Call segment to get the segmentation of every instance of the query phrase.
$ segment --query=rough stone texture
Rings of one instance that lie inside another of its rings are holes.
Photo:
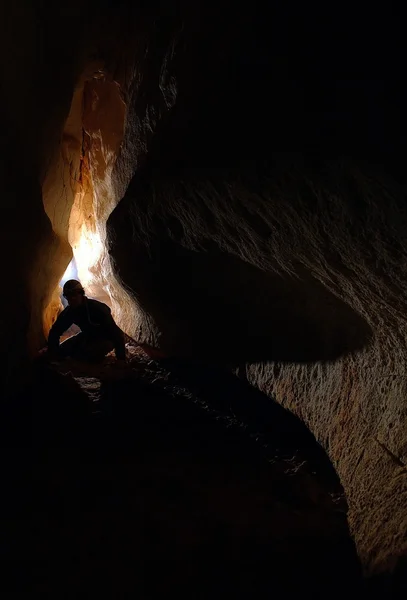
[[[361,196],[362,224],[358,226],[359,241],[352,237],[355,216],[343,197],[337,197],[333,218],[329,220],[330,194],[317,188],[315,175],[310,204],[292,199],[290,214],[280,210],[272,195],[252,197],[252,205],[265,206],[270,217],[268,244],[249,244],[259,233],[243,219],[239,239],[233,233],[240,197],[249,195],[239,187],[225,212],[214,184],[204,186],[208,213],[215,215],[211,235],[229,245],[230,253],[199,254],[188,245],[187,233],[198,243],[205,238],[205,231],[192,185],[153,185],[147,204],[154,203],[163,223],[177,219],[185,236],[177,243],[162,234],[158,236],[152,220],[143,222],[139,202],[133,212],[133,226],[128,238],[119,212],[112,213],[111,222],[121,236],[111,249],[125,281],[136,291],[142,303],[150,310],[161,333],[161,347],[172,354],[191,355],[202,359],[212,346],[219,360],[238,362],[258,360],[276,361],[247,366],[247,378],[295,412],[304,420],[329,453],[344,485],[350,503],[350,521],[364,564],[371,570],[391,568],[406,551],[406,437],[405,370],[404,267],[399,253],[392,254],[384,238],[392,235],[396,246],[403,247],[403,228],[407,225],[391,202],[376,211],[374,204]],[[273,297],[284,296],[290,275],[279,276],[274,263],[295,272],[293,286],[297,291],[296,302],[272,302]],[[336,353],[348,355],[333,363],[319,363],[315,365],[281,365],[280,361],[321,360],[334,358]],[[135,231],[147,231],[151,226],[150,261],[141,243],[135,244]],[[245,265],[251,258],[262,263],[264,275],[251,278]],[[342,302],[335,302],[319,294],[318,280]],[[252,255],[240,256],[243,267],[233,269],[239,249]],[[371,264],[371,255],[380,257],[381,267]],[[396,267],[400,270],[397,279],[387,280]],[[201,225],[188,230],[189,217]],[[284,231],[285,246],[281,244],[279,231]],[[370,181],[370,188],[374,193],[375,182]],[[370,221],[368,229],[362,218]],[[129,195],[123,202],[132,202]]]
[[[104,94],[100,94],[98,112],[106,128],[102,132],[92,129],[101,124],[89,117],[95,107],[95,99],[85,102],[93,90],[104,84],[103,69],[109,56],[112,60],[106,75],[106,88],[118,88],[111,78],[112,71],[121,80],[116,63],[128,65],[129,58],[122,57],[123,49],[117,43],[117,22],[123,26],[127,19],[118,8],[116,17],[109,1],[70,2],[67,6],[18,1],[2,8],[1,20],[1,89],[0,106],[4,119],[2,138],[6,149],[1,160],[2,187],[5,209],[0,227],[1,255],[5,257],[2,274],[13,292],[12,304],[3,296],[1,302],[1,335],[6,341],[7,351],[0,362],[5,372],[1,380],[6,386],[14,367],[18,369],[25,355],[33,355],[44,342],[44,338],[61,307],[59,281],[69,262],[79,234],[95,233],[95,213],[100,221],[97,228],[104,233],[104,222],[94,203],[94,188],[100,194],[102,182],[93,182],[89,155],[103,165],[105,156],[112,155],[111,143],[119,143],[123,117],[117,129],[110,102],[108,119],[103,111]],[[108,295],[113,306],[118,293],[122,305],[128,302],[126,293],[116,285],[111,274],[113,291]],[[94,295],[106,300],[106,292],[96,278]],[[103,138],[104,147],[97,157],[97,139],[93,145],[88,142],[99,135]],[[106,219],[112,207],[110,199],[103,208]],[[82,267],[84,276],[94,264],[90,261]],[[82,212],[79,219],[71,207],[79,205]],[[112,142],[112,129],[118,132],[118,142]],[[91,220],[84,225],[90,204]],[[110,171],[106,168],[104,178],[108,179]],[[108,279],[112,269],[106,267]],[[116,53],[109,49],[113,43]]]
[[[350,525],[367,572],[401,570],[406,552],[406,325],[405,92],[397,70],[397,24],[393,24],[391,38],[384,36],[385,13],[375,14],[373,6],[359,20],[353,5],[328,18],[325,9],[293,8],[289,2],[275,9],[269,20],[256,5],[244,10],[225,0],[210,7],[202,2],[131,4],[85,3],[54,10],[20,1],[4,10],[1,107],[5,118],[4,136],[9,149],[2,164],[3,196],[8,199],[1,226],[2,257],[10,256],[18,232],[19,252],[3,265],[13,296],[1,295],[1,333],[8,351],[0,363],[8,374],[19,365],[26,350],[38,347],[57,309],[56,286],[70,258],[70,246],[92,240],[99,249],[96,258],[83,266],[96,293],[109,300],[127,333],[158,345],[171,354],[203,360],[210,354],[214,361],[239,367],[239,372],[300,416],[328,452],[343,483],[350,506]],[[115,274],[106,252],[104,222],[119,201],[107,224]],[[380,79],[383,70],[392,80]],[[67,43],[75,31],[75,44]]]
[[[135,293],[140,309],[149,315],[149,321],[141,321],[131,334],[158,342],[167,353],[205,359],[209,354],[226,363],[248,363],[245,377],[299,415],[327,450],[343,482],[350,504],[350,523],[362,561],[369,573],[404,571],[407,542],[405,359],[406,225],[404,178],[395,152],[406,152],[392,124],[401,111],[390,103],[397,86],[370,82],[286,80],[278,69],[278,37],[268,42],[261,36],[262,56],[246,37],[244,51],[239,53],[240,18],[216,21],[220,27],[209,38],[204,32],[212,14],[202,12],[197,19],[187,13],[182,32],[160,48],[162,65],[156,69],[155,88],[151,77],[129,92],[127,119],[128,137],[146,139],[148,152],[125,141],[115,169],[118,187],[131,162],[139,168],[124,197],[109,219],[111,250],[120,277]],[[163,68],[176,101],[173,108],[157,122]],[[332,69],[337,65],[333,39],[322,36]],[[272,72],[272,90],[263,70]],[[225,48],[223,35],[227,28],[230,44]],[[344,62],[350,65],[355,56],[344,54]],[[289,50],[282,67],[292,64]]]

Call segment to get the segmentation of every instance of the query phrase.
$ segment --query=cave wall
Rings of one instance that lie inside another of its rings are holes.
[[[383,44],[385,14],[371,8],[362,18],[342,5],[340,14],[312,13],[309,7],[275,6],[267,20],[260,5],[237,10],[234,3],[223,1],[213,7],[199,2],[85,3],[55,8],[19,1],[4,9],[1,102],[7,151],[1,164],[4,206],[0,240],[6,280],[14,293],[2,295],[1,339],[12,340],[1,363],[11,382],[24,354],[39,347],[58,307],[55,289],[75,247],[94,239],[101,250],[81,271],[95,294],[110,302],[122,327],[136,338],[156,344],[168,354],[229,365],[300,416],[327,450],[344,484],[350,507],[349,518],[362,560],[369,572],[392,571],[406,554],[406,467],[407,439],[405,397],[406,327],[405,318],[405,95],[394,58],[397,23]],[[116,204],[108,223],[108,239],[103,225]]]
[[[4,9],[2,23],[2,91],[1,104],[5,118],[3,133],[7,149],[1,167],[4,172],[5,217],[0,227],[3,256],[12,256],[4,262],[4,275],[15,292],[13,305],[6,299],[1,330],[3,338],[13,340],[12,349],[6,349],[1,361],[12,387],[15,382],[11,374],[23,357],[33,356],[44,343],[49,330],[61,309],[59,281],[73,256],[78,260],[79,274],[89,294],[109,303],[122,326],[126,326],[125,307],[131,304],[129,296],[117,282],[110,266],[104,242],[106,218],[118,200],[110,188],[111,165],[121,142],[125,108],[120,92],[120,82],[124,82],[130,58],[123,56],[123,48],[115,42],[120,36],[117,30],[126,20],[119,10],[117,20],[112,9],[114,3],[89,1],[63,7],[21,0]],[[21,148],[25,149],[21,161]]]
[[[108,220],[110,251],[119,277],[133,292],[140,315],[130,334],[157,343],[168,355],[229,365],[302,418],[329,454],[343,482],[349,503],[349,519],[362,561],[369,573],[405,571],[407,514],[405,370],[406,350],[406,263],[405,156],[403,103],[406,98],[391,62],[393,45],[377,45],[374,34],[384,15],[369,13],[370,30],[363,29],[365,44],[361,48],[358,15],[335,15],[322,30],[307,11],[299,8],[294,19],[289,6],[265,23],[254,10],[238,13],[223,3],[216,8],[166,14],[143,29],[148,51],[135,56],[134,68],[142,77],[124,92],[128,106],[124,138],[113,174],[118,195],[125,195]],[[137,171],[126,191],[128,174]],[[368,79],[370,65],[376,69],[372,79]],[[385,67],[387,79],[377,79]]]
[[[97,208],[95,191],[109,183],[98,181],[94,164],[112,156],[112,145],[120,143],[120,128],[123,124],[123,113],[119,125],[111,109],[123,103],[119,100],[110,106],[109,118],[99,109],[103,104],[103,93],[97,110],[106,126],[100,131],[94,130],[91,115],[95,110],[95,101],[85,102],[92,88],[103,85],[107,88],[117,87],[112,78],[112,71],[124,80],[130,57],[116,41],[120,36],[116,29],[127,21],[114,2],[108,1],[71,2],[65,6],[55,3],[18,1],[3,7],[0,21],[1,45],[1,84],[0,105],[3,117],[2,138],[4,147],[1,162],[3,209],[0,231],[3,277],[9,291],[2,295],[0,309],[1,361],[1,387],[7,393],[12,392],[21,378],[21,364],[36,353],[44,344],[49,329],[61,309],[59,282],[80,240],[82,244],[99,229],[97,237],[104,236],[104,222],[100,212],[105,211],[105,220],[111,208],[111,203],[103,209]],[[109,302],[117,314],[117,306],[130,304],[129,296],[115,280],[108,261],[102,286],[98,261],[107,262],[103,242],[98,239],[96,245],[102,250],[96,257],[96,265],[86,258],[81,275],[89,276],[90,292]],[[101,151],[97,154],[97,135],[101,141]],[[118,137],[112,141],[112,128]]]
[[[323,185],[315,172],[293,183],[293,189],[310,186],[308,202],[290,194],[286,187],[267,182],[261,196],[233,181],[233,195],[224,191],[224,182],[188,180],[183,172],[182,183],[152,181],[147,191],[127,195],[122,202],[134,203],[134,208],[119,206],[109,219],[113,232],[121,233],[111,246],[122,279],[137,293],[140,303],[154,318],[154,339],[167,354],[242,366],[247,379],[301,417],[330,455],[345,488],[350,506],[350,521],[364,564],[373,570],[393,567],[406,551],[406,454],[407,448],[405,366],[406,349],[405,296],[405,222],[402,218],[403,189],[354,172],[352,167],[336,166]],[[337,194],[345,179],[352,185],[362,182],[359,199],[361,215],[356,215],[345,194]],[[249,204],[262,214],[262,232],[237,215]],[[211,214],[212,241],[221,240],[221,247],[208,244],[207,216]],[[150,215],[141,212],[139,201],[155,208]],[[261,240],[268,227],[267,245]],[[202,219],[202,202],[207,217]],[[380,203],[383,192],[387,203]],[[143,333],[135,328],[134,337]],[[194,190],[201,188],[198,199]],[[136,234],[142,231],[143,241]]]
[[[67,6],[18,0],[2,9],[1,31],[1,87],[0,104],[4,120],[2,131],[4,150],[0,166],[3,184],[3,218],[0,224],[0,238],[4,279],[10,292],[2,295],[0,310],[2,349],[0,363],[3,374],[1,380],[6,392],[13,391],[22,362],[33,356],[44,343],[49,329],[61,308],[59,282],[73,254],[81,258],[79,273],[91,294],[110,304],[119,323],[125,329],[137,316],[130,296],[117,281],[108,258],[104,241],[106,217],[119,199],[110,183],[112,167],[123,132],[125,105],[121,95],[121,87],[130,86],[135,74],[132,64],[133,49],[143,41],[143,34],[134,42],[134,18],[141,12],[138,4],[106,1],[72,2]],[[127,178],[128,183],[134,171],[133,164]]]
[[[64,7],[48,6],[44,3],[32,3],[19,0],[2,7],[1,30],[1,84],[0,105],[3,118],[2,132],[3,150],[0,168],[2,173],[2,219],[0,225],[0,238],[4,283],[0,309],[1,321],[2,355],[0,361],[2,373],[1,382],[2,390],[12,389],[20,378],[21,361],[38,349],[44,341],[43,326],[43,313],[52,296],[53,288],[63,270],[69,251],[53,230],[44,210],[41,187],[49,165],[58,147],[63,124],[69,111],[74,86],[81,69],[81,56],[77,46],[67,42],[75,29],[78,46],[83,38],[82,21],[83,7],[74,2]]]
[[[108,253],[106,234],[106,220],[119,201],[137,166],[135,160],[128,163],[129,171],[121,170],[121,186],[113,185],[112,177],[119,150],[127,145],[123,137],[127,111],[126,92],[133,87],[140,75],[134,68],[134,56],[143,49],[143,8],[134,3],[115,3],[107,0],[101,3],[88,2],[86,6],[86,34],[77,51],[81,59],[81,69],[74,88],[69,114],[63,125],[62,135],[48,168],[43,186],[43,202],[54,232],[67,252],[65,256],[74,257],[77,274],[88,296],[107,303],[111,308],[116,322],[128,334],[139,321],[139,311],[130,292],[117,277]],[[43,314],[43,328],[46,336],[61,308],[60,295],[62,290],[59,284],[53,281],[51,298]],[[130,145],[141,143],[136,131],[132,133]],[[147,10],[145,17],[151,20],[152,16]]]

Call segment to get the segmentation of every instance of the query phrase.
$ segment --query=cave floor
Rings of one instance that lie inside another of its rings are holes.
[[[339,598],[358,589],[360,578],[359,563],[347,528],[345,499],[331,464],[310,434],[292,415],[236,377],[218,370],[175,364],[159,364],[135,352],[129,368],[123,372],[110,365],[102,372],[65,372],[36,368],[25,392],[6,405],[2,426],[3,463],[2,560],[6,575],[2,580],[1,598],[31,595],[54,598],[74,597],[87,593],[109,597],[156,598],[171,595],[192,598],[251,598],[259,595],[279,598],[306,596]]]

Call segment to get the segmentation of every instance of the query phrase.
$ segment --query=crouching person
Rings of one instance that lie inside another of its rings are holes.
[[[79,361],[92,362],[101,362],[109,351],[115,349],[117,361],[124,362],[126,357],[123,333],[113,319],[110,308],[105,304],[96,300],[87,298],[80,282],[75,280],[68,280],[63,287],[63,294],[69,304],[57,318],[49,333],[48,342],[48,352],[49,358],[59,360],[69,357]],[[74,324],[81,328],[81,332],[67,339],[63,343],[59,342],[61,335]]]

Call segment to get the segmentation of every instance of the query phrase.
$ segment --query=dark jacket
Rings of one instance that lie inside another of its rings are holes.
[[[125,359],[125,346],[123,333],[116,324],[111,314],[110,308],[104,303],[85,297],[82,305],[76,308],[66,307],[58,317],[55,322],[50,331],[48,339],[48,348],[51,353],[57,353],[58,351],[60,336],[73,324],[77,325],[86,336],[93,342],[99,340],[110,340],[113,342],[117,359]]]

